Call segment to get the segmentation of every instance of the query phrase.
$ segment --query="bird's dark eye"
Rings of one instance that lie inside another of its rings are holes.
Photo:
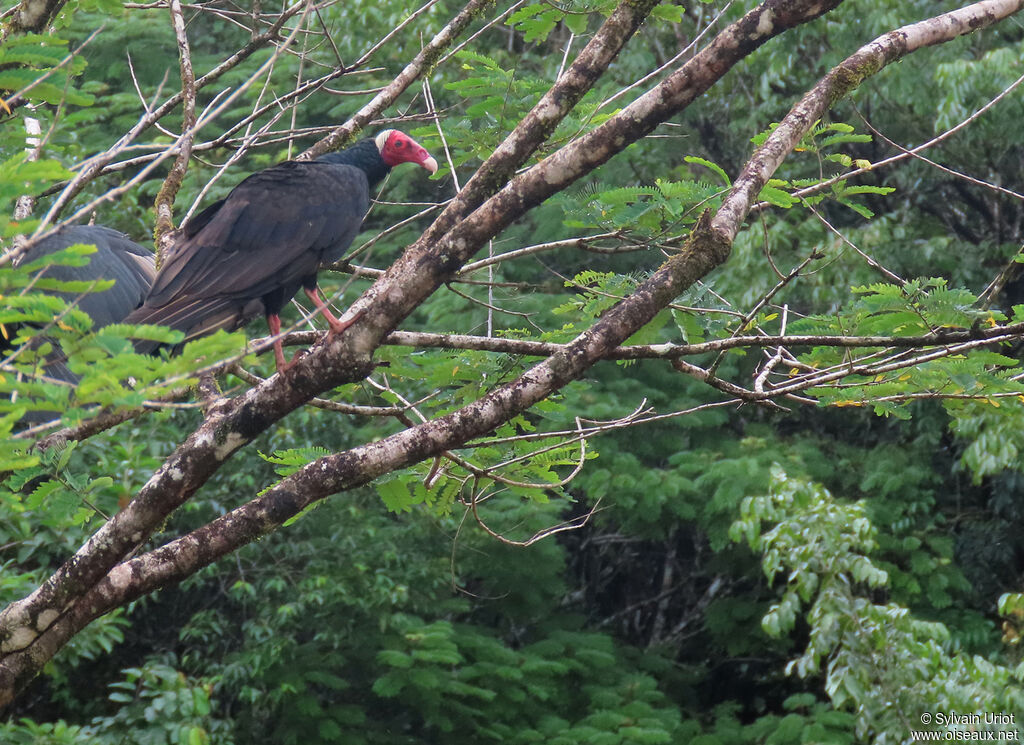
[[[396,142],[395,147],[398,148],[403,148],[406,144],[404,140],[400,140]]]

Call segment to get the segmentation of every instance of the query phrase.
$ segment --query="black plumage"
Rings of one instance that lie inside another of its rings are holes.
[[[88,264],[81,266],[51,264],[40,270],[37,276],[66,281],[114,280],[114,285],[106,290],[84,293],[45,291],[75,305],[91,317],[94,330],[122,321],[143,302],[156,274],[153,254],[118,231],[102,226],[66,226],[31,246],[18,260],[19,265],[35,261],[76,244],[95,245],[96,251],[90,255]],[[47,374],[72,383],[78,379],[62,363],[54,362],[47,366]],[[0,350],[11,348],[16,328],[0,324]]]
[[[62,298],[69,303],[73,302],[92,319],[95,330],[120,321],[141,305],[152,284],[156,272],[153,253],[134,242],[124,234],[110,228],[98,225],[80,226],[73,225],[64,227],[30,247],[18,261],[18,265],[31,262],[77,244],[95,245],[96,249],[85,266],[51,265],[40,271],[41,276],[67,282],[72,281],[114,280],[115,284],[107,290],[83,294],[52,291],[47,293]]]
[[[48,294],[64,299],[89,315],[95,330],[120,322],[141,304],[149,290],[156,273],[153,253],[129,239],[126,235],[110,228],[94,226],[65,226],[30,247],[17,261],[19,265],[36,261],[73,245],[83,244],[96,246],[96,251],[89,256],[89,262],[82,266],[48,264],[38,271],[37,276],[55,279],[64,282],[102,280],[114,280],[114,285],[106,290],[84,293],[74,293],[43,290]],[[60,352],[54,352],[46,361],[43,372],[50,378],[77,385],[79,378],[68,367]],[[16,326],[0,324],[0,358],[12,349],[17,330]],[[56,412],[34,411],[22,418],[24,423],[40,422],[57,416]]]
[[[126,319],[130,323],[165,325],[184,332],[186,341],[221,329],[234,330],[259,314],[265,315],[273,335],[280,333],[279,311],[302,287],[327,320],[333,334],[347,327],[329,312],[317,289],[317,272],[321,265],[340,259],[359,231],[370,204],[370,192],[398,162],[415,162],[434,173],[437,162],[411,138],[395,130],[387,130],[350,148],[312,161],[288,161],[251,175],[234,188],[226,198],[216,202],[187,222],[163,263],[144,305]],[[275,356],[279,369],[286,369],[280,342],[275,342]],[[139,345],[140,351],[150,351],[154,345]]]

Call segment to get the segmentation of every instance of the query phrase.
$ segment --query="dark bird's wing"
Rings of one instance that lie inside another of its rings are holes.
[[[69,302],[77,302],[77,306],[91,317],[96,329],[121,321],[143,302],[155,277],[154,255],[118,231],[102,226],[67,226],[30,248],[21,261],[32,261],[76,244],[94,244],[97,252],[91,254],[89,263],[83,266],[52,265],[44,269],[44,276],[62,281],[114,280],[114,285],[107,290],[83,294],[52,292]]]
[[[191,218],[182,228],[182,235],[186,238],[191,238],[210,222],[210,221],[228,199],[225,197],[208,206],[199,213]]]

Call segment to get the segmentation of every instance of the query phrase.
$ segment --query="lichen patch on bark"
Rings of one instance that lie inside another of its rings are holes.
[[[36,627],[39,632],[43,631],[51,625],[60,615],[59,611],[50,607],[49,609],[43,610],[38,616],[36,623]]]
[[[774,25],[774,12],[769,8],[759,17],[756,29],[757,38],[772,34]]]
[[[0,651],[6,653],[21,650],[27,647],[38,637],[38,633],[25,624],[14,629],[9,636],[0,647]]]

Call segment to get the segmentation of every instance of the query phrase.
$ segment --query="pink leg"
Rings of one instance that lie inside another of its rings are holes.
[[[291,363],[286,362],[283,351],[283,345],[281,339],[276,338],[273,343],[275,358],[278,372],[284,373],[291,365]],[[277,337],[281,331],[281,323],[278,314],[269,314],[266,318],[271,335]]]
[[[329,335],[339,334],[343,332],[360,318],[359,314],[345,322],[341,321],[333,315],[326,303],[322,298],[317,287],[315,285],[312,289],[308,288],[304,288],[305,293],[314,304],[316,308],[323,316],[328,323],[330,328]]]

